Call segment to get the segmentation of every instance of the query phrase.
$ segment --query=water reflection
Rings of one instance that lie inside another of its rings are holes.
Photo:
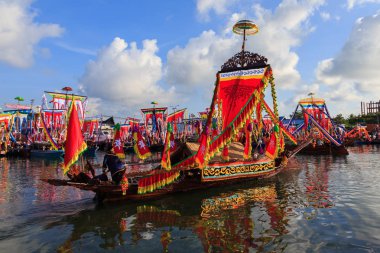
[[[252,185],[242,185],[238,188],[232,186],[228,191],[212,190],[203,198],[201,192],[170,197],[144,204],[120,205],[109,205],[90,210],[83,211],[72,217],[68,217],[60,221],[49,224],[45,229],[51,229],[55,227],[70,224],[73,228],[69,238],[58,248],[63,252],[75,250],[79,242],[83,248],[83,238],[89,236],[96,237],[98,246],[105,249],[113,249],[120,247],[136,252],[141,246],[146,250],[151,249],[143,247],[147,241],[156,241],[150,246],[159,251],[169,250],[187,252],[185,245],[181,250],[176,248],[179,241],[190,247],[195,247],[195,252],[248,252],[253,249],[264,251],[267,245],[271,243],[275,237],[284,235],[288,232],[287,225],[286,212],[278,202],[275,182],[269,182],[259,187],[252,187]],[[280,243],[274,246],[286,247]],[[157,245],[161,245],[158,249]]]
[[[380,227],[375,221],[380,220],[379,205],[380,195],[378,165],[380,161],[378,155],[379,147],[369,147],[350,149],[350,156],[342,158],[325,156],[317,157],[299,156],[297,162],[291,161],[287,170],[273,178],[259,181],[173,195],[153,201],[138,203],[107,203],[102,206],[96,206],[92,201],[93,193],[67,187],[55,187],[41,181],[40,178],[63,178],[62,171],[57,168],[59,161],[40,160],[0,159],[0,252],[5,252],[11,247],[17,252],[97,252],[101,251],[144,252],[274,252],[334,251],[347,252],[373,251],[380,250]]]

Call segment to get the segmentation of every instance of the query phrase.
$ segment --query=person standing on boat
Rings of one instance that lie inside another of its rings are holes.
[[[103,161],[103,168],[108,170],[111,174],[112,180],[114,183],[119,184],[125,172],[125,165],[117,155],[115,154],[113,149],[111,149],[108,154],[105,155]]]

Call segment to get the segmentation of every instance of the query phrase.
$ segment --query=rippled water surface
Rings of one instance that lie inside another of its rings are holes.
[[[349,149],[350,155],[346,157],[323,157],[299,156],[289,164],[289,168],[274,178],[226,187],[172,195],[155,201],[132,203],[127,202],[107,204],[98,207],[92,200],[94,194],[67,187],[55,187],[42,182],[41,178],[63,178],[61,170],[57,169],[58,161],[10,159],[2,158],[0,162],[0,252],[194,252],[380,252],[380,146],[364,146]]]

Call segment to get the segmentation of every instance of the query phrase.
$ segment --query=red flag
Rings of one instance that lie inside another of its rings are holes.
[[[126,157],[125,156],[123,147],[124,145],[121,136],[120,126],[118,123],[115,127],[116,132],[115,132],[113,144],[114,153],[120,158],[122,159]]]
[[[135,131],[133,135],[135,141],[134,148],[135,151],[139,158],[143,160],[152,155],[151,154],[151,153],[148,146],[146,145],[140,132],[141,131]]]
[[[63,168],[65,175],[69,170],[71,165],[77,161],[79,156],[82,152],[86,150],[87,146],[83,138],[82,132],[75,103],[72,103],[69,114],[69,120],[67,128],[67,133],[65,147],[64,165]]]

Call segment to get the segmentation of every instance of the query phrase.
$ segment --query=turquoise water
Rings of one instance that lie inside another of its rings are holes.
[[[57,168],[59,161],[10,159],[2,158],[0,164],[0,252],[182,252],[380,252],[380,146],[364,146],[349,149],[350,155],[346,157],[336,157],[324,156],[317,157],[299,156],[290,163],[286,171],[271,179],[251,182],[227,187],[177,194],[153,201],[132,203],[127,202],[97,205],[92,201],[93,193],[65,187],[54,187],[39,180],[43,178],[62,178],[62,172]],[[101,161],[101,153],[97,161]]]

